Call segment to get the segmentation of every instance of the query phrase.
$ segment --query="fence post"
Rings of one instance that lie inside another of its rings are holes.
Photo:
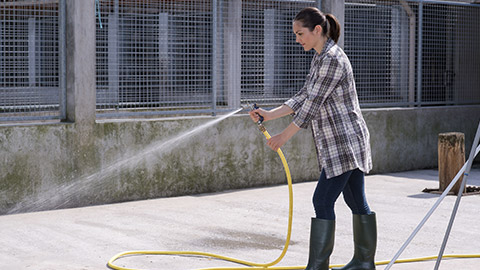
[[[454,178],[457,173],[462,167],[465,162],[465,137],[463,133],[455,132],[450,132],[448,133],[440,133],[438,136],[438,160],[439,182],[439,191],[442,192],[445,190]],[[453,193],[457,195],[460,191],[461,184],[463,177],[462,175],[452,189]],[[461,191],[465,193],[465,190]]]
[[[421,2],[419,3],[418,20],[418,31],[417,52],[417,105],[419,108],[422,104],[422,64],[423,38],[423,3]]]
[[[218,86],[218,65],[217,61],[218,53],[218,41],[217,43],[218,37],[218,4],[217,0],[212,0],[212,58],[211,56],[212,63],[211,68],[212,98],[211,102],[212,102],[211,106],[212,110],[212,115],[216,115],[217,94]]]
[[[96,97],[96,71],[95,69],[96,54],[95,4],[94,0],[77,1],[75,0],[66,0],[66,58],[67,64],[66,75],[67,97],[66,120],[72,122],[79,124],[93,125],[95,123]]]
[[[275,15],[275,9],[264,9],[264,47],[265,45],[264,54],[264,72],[265,76],[264,81],[264,94],[265,98],[270,98],[274,97],[275,71]]]
[[[225,30],[225,54],[226,52],[225,61],[225,85],[227,93],[228,107],[231,108],[240,108],[241,90],[241,38],[242,8],[242,0],[228,0],[228,16],[227,20],[228,22],[224,28]]]
[[[60,91],[59,95],[60,99],[60,119],[65,120],[67,116],[66,109],[67,111],[66,104],[66,45],[66,0],[59,0],[59,31],[58,35],[59,45],[59,87]]]

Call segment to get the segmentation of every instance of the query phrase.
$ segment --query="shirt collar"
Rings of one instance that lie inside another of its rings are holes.
[[[328,38],[324,45],[322,50],[320,54],[317,53],[317,54],[319,57],[323,57],[325,54],[326,53],[336,44],[331,38]]]

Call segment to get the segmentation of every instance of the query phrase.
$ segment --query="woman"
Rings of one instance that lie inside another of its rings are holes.
[[[316,8],[305,8],[296,15],[293,24],[293,30],[296,36],[296,41],[302,45],[305,51],[315,50],[309,74],[303,87],[296,95],[279,107],[268,111],[260,108],[250,112],[250,116],[256,123],[262,115],[266,121],[293,114],[293,121],[284,131],[268,140],[267,145],[275,151],[284,144],[302,128],[311,126],[317,153],[317,158],[322,172],[313,196],[313,203],[316,215],[311,221],[310,248],[308,264],[306,270],[321,270],[329,268],[329,258],[334,246],[335,216],[334,205],[341,192],[352,213],[355,249],[353,259],[345,266],[339,269],[347,270],[375,269],[374,258],[377,238],[375,213],[371,212],[365,197],[364,184],[364,176],[372,167],[368,130],[360,109],[351,64],[344,52],[336,43],[340,35],[340,26],[336,18],[330,14],[324,14]]]

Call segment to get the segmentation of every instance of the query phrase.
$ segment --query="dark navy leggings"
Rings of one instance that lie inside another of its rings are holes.
[[[364,173],[358,169],[355,169],[338,176],[328,179],[323,169],[313,196],[313,203],[316,215],[316,218],[322,219],[333,220],[335,219],[334,205],[340,194],[343,192],[344,199],[353,214],[365,215],[371,213],[365,196]]]

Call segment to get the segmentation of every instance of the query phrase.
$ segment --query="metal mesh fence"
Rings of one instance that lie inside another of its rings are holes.
[[[360,1],[346,1],[345,14],[345,51],[350,58],[354,71],[360,102],[363,107],[464,104],[480,104],[480,79],[476,74],[480,73],[478,45],[480,41],[480,6],[462,3],[431,1]]]
[[[103,43],[102,57],[98,64],[98,100],[105,96],[105,102],[99,102],[99,109],[125,108],[131,111],[136,108],[162,111],[157,113],[186,112],[190,109],[213,112],[226,108],[234,108],[247,101],[273,105],[279,104],[294,94],[302,87],[313,52],[305,53],[297,43],[291,29],[292,18],[302,7],[318,5],[318,1],[271,0],[263,1],[244,0],[190,1],[102,1],[102,11],[109,18],[118,13],[116,23],[123,29],[134,28],[138,36],[147,27],[154,46],[149,54],[143,53],[147,42],[127,43],[113,34],[108,34],[108,22],[105,30],[97,30],[97,44]],[[345,50],[353,65],[360,102],[363,107],[430,105],[479,103],[478,67],[475,62],[478,57],[467,57],[476,54],[475,47],[480,35],[476,26],[479,22],[478,6],[459,3],[446,3],[410,1],[374,1],[358,0],[345,2]],[[122,8],[129,5],[136,6],[135,11],[140,17],[134,20],[125,20]],[[121,70],[126,63],[132,73],[129,85],[122,82],[129,80]],[[143,76],[145,69],[153,61],[150,76]],[[112,51],[118,51],[118,46],[123,46],[123,51],[113,58]],[[127,58],[142,59],[133,62],[121,62]],[[161,62],[149,58],[164,55]],[[122,45],[111,45],[112,38]],[[467,30],[468,35],[459,36],[463,30]],[[156,47],[157,40],[166,40]],[[195,30],[191,30],[191,22],[195,23]],[[194,56],[184,56],[197,50]],[[155,33],[164,29],[162,36]],[[153,27],[149,21],[155,22]]]
[[[241,101],[252,99],[258,101],[277,102],[301,87],[307,71],[311,56],[299,49],[292,38],[291,27],[292,19],[298,10],[306,6],[315,5],[315,1],[236,1],[232,0],[204,1],[137,1],[105,0],[100,2],[101,19],[97,23],[97,111],[104,115],[132,113],[157,114],[191,112],[213,112],[227,108],[238,107]]]
[[[410,59],[409,46],[416,45],[409,42],[410,21],[408,14],[398,1],[355,1],[346,3],[345,12],[345,43],[344,48],[352,63],[359,99],[363,106],[368,105],[404,105],[409,102],[414,102],[409,97],[409,91],[413,91],[414,84],[409,84],[409,80],[416,78],[409,76],[409,67],[414,68],[415,59]]]
[[[316,1],[244,1],[242,7],[242,43],[241,58],[242,62],[241,77],[241,97],[242,101],[252,100],[258,103],[269,104],[276,104],[289,98],[303,86],[313,54],[313,52],[304,52],[303,48],[295,42],[295,37],[292,31],[292,23],[296,13],[304,7],[317,5]]]
[[[313,52],[304,52],[291,30],[293,17],[304,6],[317,6],[320,1],[306,0],[176,0],[99,0],[99,13],[96,19],[96,58],[97,116],[127,115],[132,114],[213,113],[234,108],[247,101],[271,105],[279,104],[297,92],[302,86],[308,71]],[[350,0],[345,2],[344,48],[353,65],[360,102],[363,107],[443,105],[454,104],[480,104],[480,51],[477,47],[480,42],[480,5],[441,1]],[[65,0],[44,0],[16,1],[0,0],[0,120],[61,119],[65,116],[64,58],[62,29],[65,15],[60,6]]]
[[[97,108],[106,112],[124,109],[133,109],[139,111],[150,111],[156,109],[180,108],[184,109],[210,106],[212,101],[211,96],[212,89],[211,78],[212,55],[211,50],[211,0],[169,1],[131,1],[111,0],[109,1],[100,1],[101,21],[97,21]]]
[[[0,5],[0,121],[7,120],[16,120],[60,118],[60,94],[62,90],[60,86],[59,58],[59,22],[58,1],[45,0],[31,1],[13,1],[1,0]]]
[[[453,104],[480,103],[480,66],[479,61],[480,51],[477,47],[480,43],[480,7],[470,7],[459,5],[433,4],[424,4],[423,8],[422,43],[422,50],[421,87],[418,94],[421,98],[420,102],[425,105],[430,104]]]

